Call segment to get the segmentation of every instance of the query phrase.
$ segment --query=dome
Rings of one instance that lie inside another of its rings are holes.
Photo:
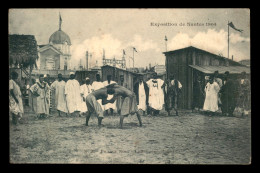
[[[70,37],[64,32],[61,30],[59,30],[55,32],[50,36],[49,41],[50,44],[52,42],[54,44],[64,44],[62,43],[67,42],[68,45],[71,45]]]

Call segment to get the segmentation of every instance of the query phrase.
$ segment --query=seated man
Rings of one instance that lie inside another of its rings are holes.
[[[129,115],[130,114],[132,115],[136,113],[137,117],[139,121],[140,126],[142,126],[142,123],[140,115],[138,111],[138,109],[136,101],[136,97],[134,93],[126,88],[117,84],[112,84],[107,86],[108,90],[108,91],[112,92],[114,96],[113,97],[110,101],[110,102],[114,102],[117,98],[119,96],[123,97],[122,98],[122,102],[120,114],[120,128],[124,127],[123,126],[123,119]]]
[[[104,118],[103,111],[103,110],[99,102],[97,101],[100,99],[102,99],[102,103],[103,105],[109,103],[114,103],[110,100],[107,100],[108,94],[113,94],[114,91],[105,87],[94,91],[87,96],[86,99],[85,99],[88,111],[88,115],[86,117],[86,126],[88,126],[88,122],[90,117],[93,113],[97,115],[98,119],[98,126],[101,126],[102,119]]]

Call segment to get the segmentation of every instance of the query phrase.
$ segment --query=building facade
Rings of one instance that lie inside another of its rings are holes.
[[[49,38],[49,43],[45,45],[38,45],[38,52],[39,58],[37,62],[38,69],[45,70],[67,70],[71,69],[70,63],[71,57],[71,53],[70,49],[71,43],[70,37],[65,32],[61,30],[61,24],[59,30],[53,33]]]

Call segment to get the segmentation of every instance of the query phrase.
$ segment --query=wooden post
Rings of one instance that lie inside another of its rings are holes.
[[[228,22],[228,59],[229,57],[229,20]]]
[[[86,68],[88,71],[88,50],[86,53]]]
[[[133,69],[134,67],[134,47],[133,49]]]

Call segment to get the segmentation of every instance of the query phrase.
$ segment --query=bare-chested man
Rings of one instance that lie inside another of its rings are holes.
[[[98,126],[101,126],[102,119],[104,118],[103,112],[104,113],[102,108],[99,102],[97,101],[100,99],[102,100],[102,104],[113,103],[111,100],[107,100],[108,94],[113,94],[114,92],[115,91],[109,88],[103,87],[89,94],[86,98],[86,103],[88,110],[88,115],[86,117],[86,126],[88,126],[88,122],[92,114],[96,114],[98,118]]]
[[[133,92],[126,88],[117,84],[112,84],[107,86],[111,93],[112,92],[114,96],[113,97],[110,101],[110,102],[114,102],[118,96],[122,96],[122,102],[120,116],[120,128],[124,127],[123,126],[123,119],[129,115],[130,114],[132,115],[136,113],[137,117],[139,121],[140,126],[142,126],[142,122],[140,114],[138,111],[138,109],[136,101],[136,97],[134,93],[135,92]]]

